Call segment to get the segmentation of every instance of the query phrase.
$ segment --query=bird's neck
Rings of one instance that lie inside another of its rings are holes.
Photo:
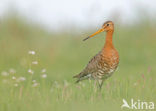
[[[109,30],[108,32],[107,30],[105,42],[104,49],[107,48],[114,48],[112,39],[114,30]]]

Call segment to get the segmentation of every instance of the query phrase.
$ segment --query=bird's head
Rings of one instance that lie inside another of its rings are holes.
[[[102,32],[104,32],[113,31],[114,29],[114,25],[112,21],[108,21],[103,24],[101,29],[100,29],[96,32],[84,39],[82,40],[84,41]]]

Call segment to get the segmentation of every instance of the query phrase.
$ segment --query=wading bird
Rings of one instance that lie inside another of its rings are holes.
[[[113,36],[114,29],[114,25],[112,21],[108,21],[103,24],[101,29],[89,36],[82,41],[84,41],[92,37],[101,32],[106,32],[106,37],[104,46],[101,51],[90,60],[88,64],[82,72],[81,72],[77,75],[73,77],[79,79],[75,82],[77,83],[82,80],[89,79],[87,78],[93,79],[97,81],[100,89],[101,89],[102,86],[105,79],[106,79],[112,75],[116,69],[119,63],[119,57],[118,53],[113,44],[112,38]]]

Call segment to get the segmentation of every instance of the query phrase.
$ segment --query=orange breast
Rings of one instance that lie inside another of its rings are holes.
[[[107,49],[108,48],[104,49],[103,50],[101,53],[101,59],[99,63],[99,64],[104,71],[105,69],[105,73],[113,73],[116,69],[119,63],[119,56],[117,51],[113,48],[109,48]]]

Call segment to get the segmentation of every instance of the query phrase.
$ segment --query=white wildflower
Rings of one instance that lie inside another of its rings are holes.
[[[36,80],[32,80],[33,83],[36,83]]]
[[[4,71],[0,74],[3,76],[8,76],[10,74],[8,72]]]
[[[36,87],[40,84],[39,83],[35,83],[37,82],[33,83],[32,87]]]
[[[38,63],[38,61],[33,61],[32,64],[37,65]]]
[[[46,71],[46,69],[42,69],[42,71],[40,72],[45,73]]]
[[[41,76],[42,78],[46,78],[47,76],[47,74],[42,74]]]
[[[9,70],[10,75],[11,74],[15,74],[16,72],[16,70],[12,68],[10,69]]]
[[[25,81],[27,79],[24,77],[19,77],[18,80],[21,81]]]
[[[13,85],[16,87],[19,85],[16,83]]]
[[[31,55],[35,55],[35,51],[29,51],[28,53]]]
[[[34,74],[34,71],[30,69],[28,69],[28,71],[30,74]]]
[[[12,79],[15,80],[17,78],[14,76],[12,76]]]
[[[135,85],[133,86],[137,86],[137,82],[133,84]]]

